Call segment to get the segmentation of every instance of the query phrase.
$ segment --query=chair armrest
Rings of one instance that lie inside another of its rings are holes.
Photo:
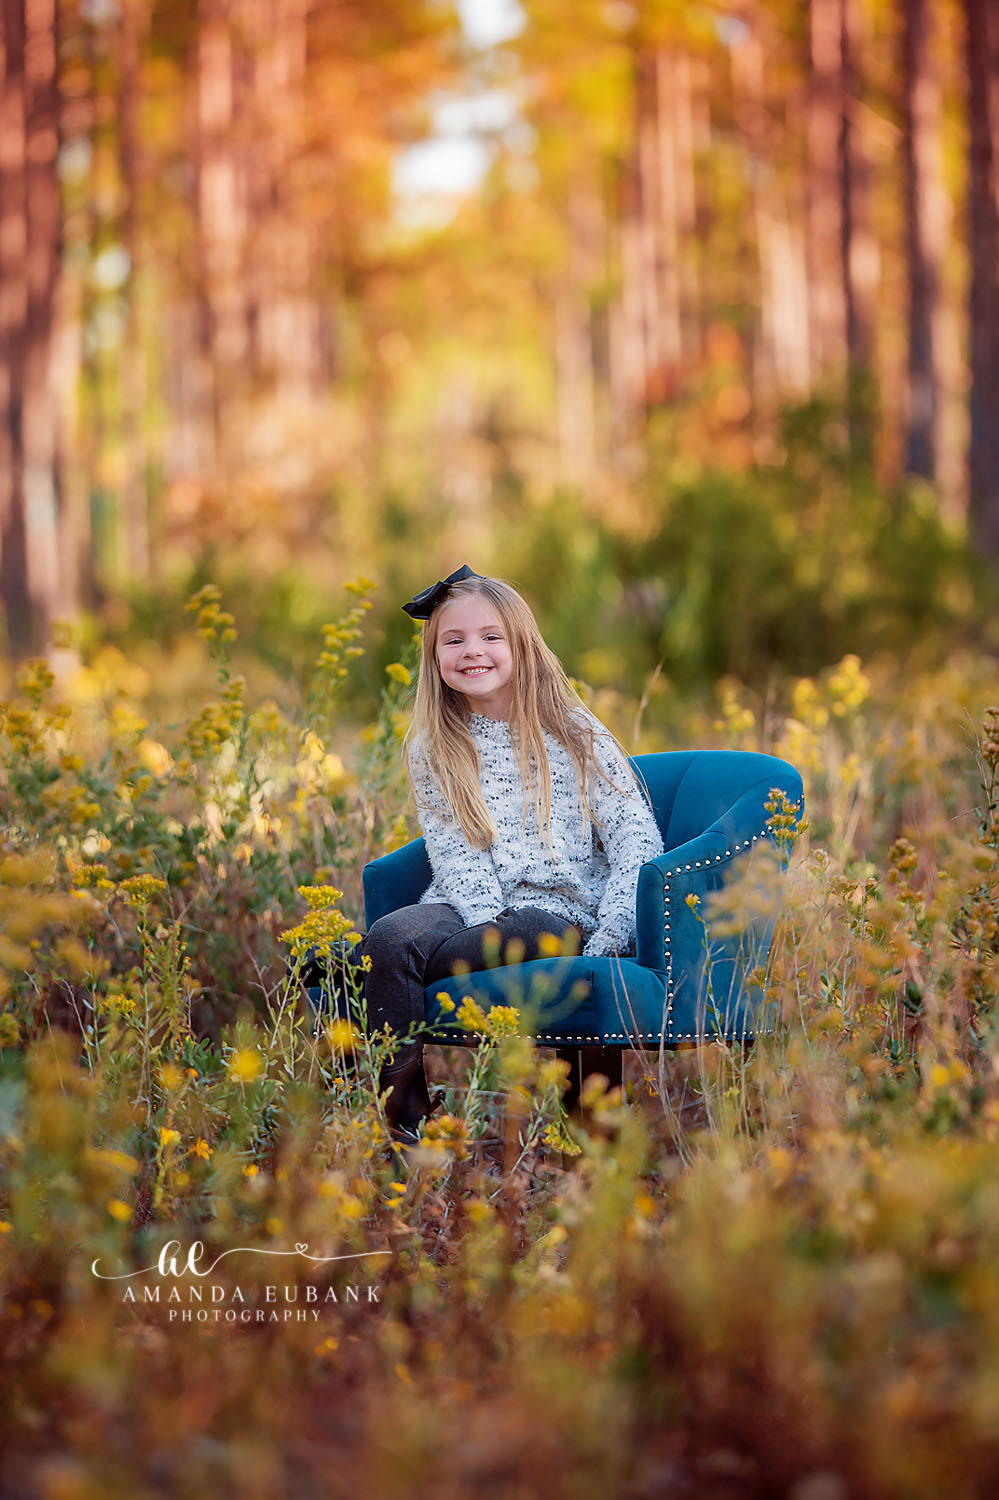
[[[643,866],[639,874],[636,919],[636,961],[665,975],[668,1007],[673,1008],[680,1036],[705,1033],[706,974],[705,927],[686,902],[689,895],[700,896],[700,917],[706,916],[706,895],[724,885],[732,864],[765,839],[775,840],[767,828],[765,804],[772,787],[781,785],[791,800],[803,803],[800,779],[790,766],[791,775],[775,775],[749,789],[703,833]],[[708,931],[712,976],[719,978],[713,1000],[725,1016],[731,1014],[733,1034],[744,1024],[734,1013],[741,1012],[744,975],[770,946],[774,923],[756,920],[748,923],[744,933],[718,938]]]
[[[416,904],[432,881],[432,870],[422,835],[399,848],[368,862],[364,867],[362,875],[366,929],[379,918],[406,905]]]

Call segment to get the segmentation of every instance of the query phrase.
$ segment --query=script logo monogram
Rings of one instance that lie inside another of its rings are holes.
[[[221,1253],[209,1266],[202,1266],[201,1261],[205,1249],[201,1240],[192,1241],[185,1255],[181,1240],[171,1239],[164,1243],[154,1264],[129,1273],[108,1275],[98,1270],[99,1261],[96,1257],[91,1266],[92,1275],[108,1280],[128,1279],[155,1271],[162,1277],[172,1276],[178,1278],[187,1275],[202,1277],[210,1274],[224,1257],[239,1253],[275,1256],[300,1256],[315,1264],[325,1264],[353,1259],[364,1259],[391,1254],[388,1249],[372,1250],[332,1256],[309,1255],[307,1242],[297,1242],[293,1250],[282,1251],[251,1247],[234,1247]]]

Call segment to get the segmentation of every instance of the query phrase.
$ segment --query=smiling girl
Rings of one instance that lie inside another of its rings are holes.
[[[460,960],[474,972],[484,967],[483,937],[498,928],[501,946],[519,938],[527,962],[540,956],[539,939],[545,932],[580,943],[586,956],[634,953],[636,892],[640,867],[664,851],[659,830],[620,745],[575,693],[560,662],[544,641],[530,607],[510,584],[463,567],[402,607],[423,622],[422,654],[413,713],[405,744],[407,768],[433,877],[419,901],[376,920],[349,956],[352,963],[370,955],[365,991],[369,1027],[406,1031],[411,1022],[425,1022],[424,987],[451,975]],[[382,1074],[381,1089],[391,1086],[385,1110],[395,1139],[414,1142],[420,1121],[431,1110],[420,1041],[409,1041]]]

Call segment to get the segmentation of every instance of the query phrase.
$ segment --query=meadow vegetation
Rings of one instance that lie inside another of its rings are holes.
[[[385,666],[370,722],[358,728],[343,710],[374,586],[360,578],[323,636],[299,702],[255,690],[235,670],[236,622],[211,584],[189,602],[216,685],[202,707],[195,676],[157,723],[145,718],[154,685],[122,651],[95,643],[59,681],[41,660],[11,676],[2,703],[0,914],[0,1437],[6,1494],[81,1500],[119,1495],[261,1496],[467,1494],[789,1496],[794,1500],[987,1495],[999,1458],[999,1087],[999,723],[992,658],[969,647],[903,676],[891,656],[843,654],[834,667],[754,688],[728,672],[711,692],[684,698],[656,671],[635,686],[578,685],[634,753],[694,744],[766,749],[790,759],[805,776],[805,813],[774,807],[774,828],[791,856],[786,878],[761,859],[702,918],[736,924],[783,900],[765,975],[775,1029],[747,1049],[717,1045],[628,1057],[624,1093],[592,1079],[574,1119],[561,1106],[566,1067],[523,1035],[517,1000],[489,1015],[463,1007],[475,1046],[431,1050],[430,1069],[447,1096],[405,1168],[391,1155],[374,1079],[392,1042],[310,1014],[296,972],[307,950],[348,939],[363,921],[360,867],[416,834],[400,759],[416,642]],[[161,1250],[201,1242],[217,1302],[185,1323],[140,1296]],[[268,1283],[278,1312],[333,1290],[314,1320],[239,1320]]]

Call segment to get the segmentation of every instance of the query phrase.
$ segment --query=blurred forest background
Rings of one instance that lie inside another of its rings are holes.
[[[993,1500],[999,1454],[999,3],[983,0],[0,0],[0,1491],[11,1500],[135,1500],[135,1496],[551,1500]],[[444,1103],[406,1163],[389,1155],[377,1080],[388,1042],[309,1015],[289,955],[363,923],[362,866],[418,833],[401,759],[416,653],[403,600],[465,562],[518,585],[584,696],[634,753],[690,746],[772,751],[801,769],[806,803],[769,820],[791,858],[733,881],[727,920],[745,926],[786,898],[762,981],[774,1028],[753,1043],[627,1052],[622,1092],[593,1074],[570,1121],[561,1102],[567,1066],[518,1034],[523,995],[470,1023],[469,1048],[427,1046]],[[181,1327],[121,1294],[168,1246],[198,1242],[228,1303],[250,1274],[275,1278],[288,1305],[319,1281],[344,1294],[319,1325]],[[348,1300],[344,1280],[363,1268],[381,1291],[372,1308]]]
[[[586,682],[636,693],[659,666],[659,685],[694,690],[728,673],[760,689],[775,671],[812,672],[852,651],[939,664],[957,644],[996,650],[994,570],[999,559],[999,21],[990,0],[709,0],[509,0],[85,0],[4,0],[1,205],[0,582],[7,653],[14,659],[47,649],[60,675],[108,640],[150,667],[184,630],[183,599],[211,580],[239,613],[242,646],[275,691],[301,680],[343,581],[361,574],[375,581],[375,652],[349,688],[362,719],[409,634],[400,601],[464,561],[509,578],[531,598],[554,650]]]

